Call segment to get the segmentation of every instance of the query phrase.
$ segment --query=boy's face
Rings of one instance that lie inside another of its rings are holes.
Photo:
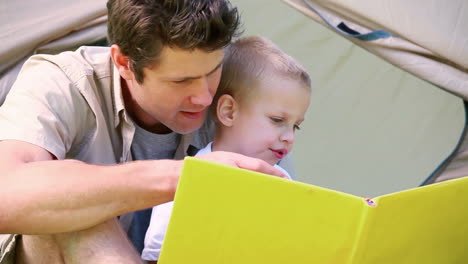
[[[162,133],[173,131],[184,134],[189,133],[201,127],[205,119],[207,108],[212,102],[213,97],[219,84],[224,54],[222,49],[211,52],[205,52],[201,50],[190,51],[165,47],[161,52],[158,65],[152,68],[144,68],[144,81],[140,84],[134,80],[127,80],[128,85],[131,96],[130,106],[127,105],[127,109],[131,108],[132,114],[144,128],[153,132]]]
[[[292,149],[295,137],[295,132],[303,120],[310,101],[310,92],[307,87],[302,87],[297,81],[291,80],[276,76],[270,76],[260,81],[258,87],[251,93],[249,98],[240,104],[238,114],[231,128],[238,139],[238,153],[261,159],[273,165],[289,153]]]

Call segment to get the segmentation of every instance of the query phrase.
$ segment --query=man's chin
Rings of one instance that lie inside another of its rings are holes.
[[[170,127],[173,131],[179,134],[189,134],[201,128],[206,119],[206,111],[204,111],[202,115],[196,118],[187,118],[187,115],[179,113],[179,114],[176,119],[177,121],[172,123]]]
[[[179,134],[189,134],[199,129],[200,129],[203,124],[204,123],[199,123],[201,124],[194,124],[182,126],[175,126],[172,128],[171,129],[175,132]]]

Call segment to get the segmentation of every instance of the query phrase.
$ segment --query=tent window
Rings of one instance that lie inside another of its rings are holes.
[[[360,33],[350,28],[345,24],[342,21],[341,23],[337,25],[338,28],[347,33],[351,35],[360,35]]]

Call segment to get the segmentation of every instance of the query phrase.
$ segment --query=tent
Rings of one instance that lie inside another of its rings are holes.
[[[41,53],[55,54],[67,50],[73,50],[82,45],[100,44],[106,40],[107,20],[106,0],[95,0],[73,1],[69,0],[59,1],[50,0],[40,1],[21,1],[3,1],[0,5],[0,39],[2,44],[0,48],[0,105],[2,104],[23,63],[30,55]]]
[[[463,151],[467,148],[466,144],[458,147],[464,136],[465,116],[462,98],[468,99],[468,35],[463,33],[464,26],[468,24],[467,1],[390,1],[302,0],[268,1],[231,0],[240,9],[244,23],[245,35],[258,34],[270,38],[284,50],[302,62],[310,72],[313,80],[313,98],[305,123],[297,135],[296,145],[293,154],[297,178],[302,181],[366,196],[373,196],[419,185],[432,174],[441,180],[451,172],[456,177],[468,174],[457,169],[463,166]],[[2,103],[24,60],[33,53],[55,53],[85,45],[105,44],[106,18],[105,0],[61,1],[44,0],[39,2],[19,0],[4,2],[0,7],[1,46],[0,52],[0,104]],[[446,159],[452,163],[443,163]]]

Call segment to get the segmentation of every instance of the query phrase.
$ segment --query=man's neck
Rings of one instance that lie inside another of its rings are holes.
[[[127,112],[135,123],[140,127],[147,131],[158,134],[165,134],[170,133],[173,131],[167,127],[157,120],[152,117],[140,107],[140,106],[133,98],[127,83],[125,79],[121,78],[121,83],[122,95],[124,103],[125,108]]]

